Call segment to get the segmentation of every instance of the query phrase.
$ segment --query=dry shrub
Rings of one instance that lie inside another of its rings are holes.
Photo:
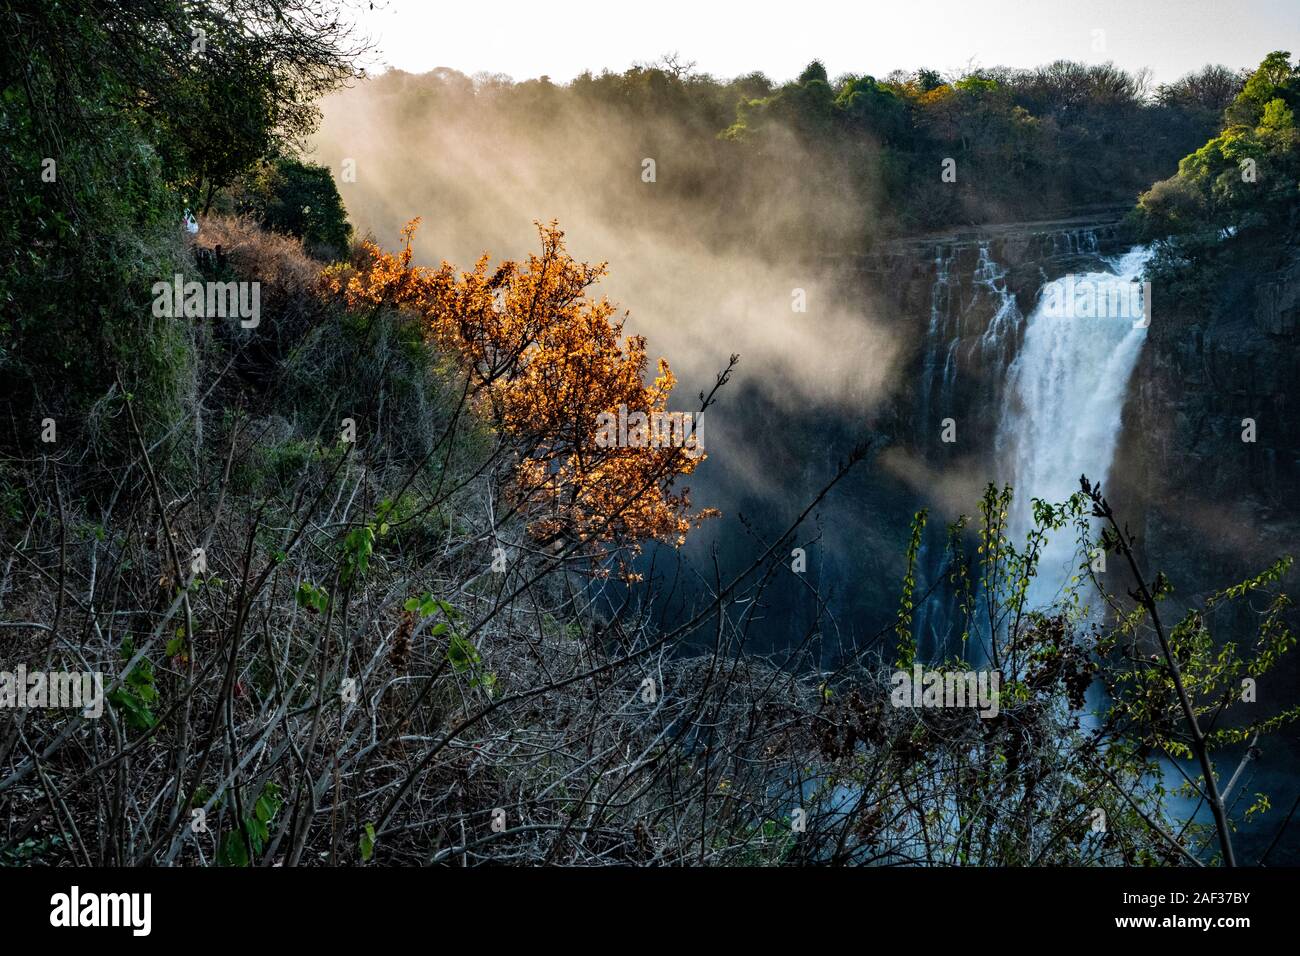
[[[320,264],[308,255],[299,239],[268,231],[250,217],[215,215],[203,220],[195,244],[201,263],[215,266],[220,278],[229,278],[224,273],[227,269],[239,279],[259,282],[262,317],[255,339],[264,346],[274,343],[280,352],[292,347],[304,333],[329,313],[326,304],[316,292]]]

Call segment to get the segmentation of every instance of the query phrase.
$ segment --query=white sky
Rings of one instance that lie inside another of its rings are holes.
[[[943,71],[974,65],[1032,66],[1062,58],[1096,62],[1111,60],[1123,68],[1151,67],[1157,82],[1168,81],[1212,61],[1232,67],[1253,66],[1272,49],[1300,52],[1300,6],[1293,0],[862,0],[847,2],[672,0],[481,0],[448,4],[434,0],[381,0],[368,9],[368,0],[360,0],[359,26],[377,44],[371,69],[388,65],[414,73],[445,66],[470,74],[484,70],[523,79],[545,75],[564,83],[586,69],[619,71],[674,51],[700,71],[724,78],[759,70],[779,81],[794,78],[813,57],[823,60],[831,76],[851,71],[882,76],[893,69],[926,66]]]

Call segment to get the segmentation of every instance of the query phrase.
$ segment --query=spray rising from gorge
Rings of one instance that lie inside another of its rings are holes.
[[[426,216],[414,252],[426,262],[521,254],[527,247],[530,220],[557,217],[580,255],[608,260],[611,271],[599,290],[630,310],[627,330],[647,336],[652,353],[666,355],[680,378],[682,400],[708,385],[733,351],[742,357],[736,376],[708,417],[708,459],[690,483],[696,500],[754,521],[761,533],[775,533],[789,498],[815,494],[845,448],[871,434],[883,467],[871,477],[852,478],[826,507],[814,575],[833,590],[826,602],[845,623],[828,644],[837,649],[878,628],[892,611],[906,516],[924,506],[949,519],[972,508],[988,482],[1011,483],[1025,509],[1031,496],[1057,500],[1075,490],[1080,472],[1103,478],[1116,448],[1113,436],[1084,464],[1044,446],[1057,426],[1051,406],[1089,375],[1064,372],[1070,361],[1099,361],[1083,347],[1106,344],[1081,333],[1079,352],[1035,372],[1039,317],[1030,305],[1052,288],[1052,277],[1106,271],[1102,252],[1119,252],[1115,235],[1088,222],[1011,225],[980,237],[915,243],[896,255],[887,243],[868,253],[840,253],[878,217],[871,208],[846,208],[847,167],[812,160],[806,141],[771,126],[787,161],[745,163],[745,202],[704,201],[681,184],[697,180],[736,148],[708,135],[710,161],[702,163],[696,134],[671,115],[638,113],[633,119],[599,99],[526,87],[551,105],[551,122],[541,127],[519,117],[499,84],[394,75],[328,99],[315,148],[326,163],[351,158],[356,173],[339,184],[357,226],[384,238],[412,215]],[[813,626],[819,612],[796,581],[773,609],[759,641],[776,649]],[[917,637],[935,653],[960,651],[947,615],[927,604],[918,612]],[[717,543],[725,566],[744,566],[746,542],[715,539],[706,526],[686,549],[695,558]],[[936,520],[922,576],[938,577],[943,522]],[[1105,402],[1103,429],[1117,430],[1123,387]],[[938,445],[938,423],[953,416],[960,422],[956,445]],[[644,158],[658,158],[659,182],[642,180]],[[1024,442],[1007,440],[1020,421],[1032,429]],[[805,233],[813,221],[825,226],[815,243]],[[1031,246],[1017,257],[1007,242]]]

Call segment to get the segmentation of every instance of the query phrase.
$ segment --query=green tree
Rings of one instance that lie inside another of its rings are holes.
[[[268,154],[308,132],[316,118],[315,98],[353,74],[352,59],[358,50],[331,0],[72,0],[45,5],[7,4],[0,11],[0,169],[8,188],[0,192],[0,359],[17,421],[55,416],[70,428],[103,418],[85,415],[87,406],[113,392],[118,372],[144,409],[146,421],[174,419],[190,368],[189,327],[151,314],[151,285],[181,269],[186,260],[181,240],[181,213]],[[5,440],[31,441],[27,432]]]
[[[1271,52],[1249,78],[1225,113],[1225,125],[1218,135],[1181,160],[1176,177],[1157,184],[1141,196],[1136,214],[1140,226],[1148,238],[1216,233],[1225,229],[1282,229],[1300,203],[1300,141],[1295,124],[1295,106],[1300,96],[1300,70],[1290,65],[1288,52]]]
[[[268,229],[302,239],[308,250],[320,258],[337,259],[346,257],[352,233],[340,195],[330,170],[325,167],[291,158],[282,157],[263,164],[257,169],[239,199],[240,209],[257,217]]]

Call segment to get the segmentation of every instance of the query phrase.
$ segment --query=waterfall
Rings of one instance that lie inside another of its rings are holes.
[[[987,239],[974,246],[975,262],[966,274],[952,266],[962,258],[962,248],[939,245],[935,251],[927,343],[922,366],[919,421],[924,429],[937,430],[942,418],[964,416],[966,394],[958,388],[958,366],[963,364],[964,389],[980,388],[979,381],[989,372],[999,378],[1008,363],[1022,319],[1015,297],[1007,285],[1007,269],[995,259]],[[943,520],[935,518],[924,533],[917,559],[917,575],[920,592],[936,587],[930,600],[919,603],[913,627],[923,659],[939,660],[951,653],[962,653],[953,592],[940,580],[946,563],[948,541]],[[931,466],[940,469],[951,466],[952,448],[932,445],[928,455]]]
[[[956,328],[949,329],[951,298],[950,269],[952,253],[941,245],[936,247],[934,262],[934,279],[931,289],[930,313],[925,356],[922,367],[919,422],[926,428],[932,427],[931,411],[934,403],[935,379],[940,361],[939,355],[941,348],[946,352],[939,394],[939,407],[945,409],[955,377],[955,351],[959,340]],[[914,630],[923,652],[946,642],[947,630],[940,614],[935,613],[936,601],[923,601],[917,609]],[[917,561],[923,579],[938,576],[943,546],[938,547],[938,557],[932,553],[931,533],[923,537]]]
[[[975,262],[966,274],[952,266],[963,258],[961,247],[936,246],[927,343],[922,368],[919,422],[934,432],[945,417],[964,417],[966,395],[972,387],[981,388],[980,381],[989,370],[998,378],[1008,364],[1022,317],[1007,281],[1008,270],[994,258],[987,239],[974,246]],[[946,561],[948,543],[944,521],[932,515],[917,556],[917,578],[921,593],[935,587],[932,598],[918,604],[913,631],[924,660],[939,660],[951,653],[962,653],[953,592],[941,580]],[[931,466],[940,469],[951,467],[954,448],[932,445],[928,454]],[[963,366],[963,390],[958,389],[959,365]]]
[[[1066,276],[1043,285],[1036,308],[1026,321],[1021,349],[1008,370],[1008,381],[996,445],[1000,475],[1014,486],[1015,500],[1009,523],[1013,540],[1021,547],[1032,522],[1031,498],[1061,503],[1079,489],[1079,476],[1085,473],[1094,483],[1107,481],[1117,442],[1128,384],[1146,335],[1140,279],[1152,251],[1136,246],[1126,254],[1106,260],[1108,271]],[[1064,529],[1049,539],[1041,559],[1039,576],[1030,588],[1030,605],[1050,603],[1079,568],[1075,531]]]
[[[942,342],[949,341],[948,353],[943,378],[944,390],[951,384],[947,368],[953,364],[952,353],[957,341],[956,334],[948,329],[950,293],[949,272],[952,255],[939,245],[935,252],[934,266],[935,278],[931,288],[931,301],[926,354],[923,363],[921,393],[921,411],[920,420],[928,424],[933,393],[936,368],[939,362],[938,351]]]
[[[994,312],[983,333],[980,346],[986,366],[991,362],[999,367],[1006,362],[1006,352],[1011,336],[1021,321],[1021,316],[1014,297],[1007,288],[1006,281],[1007,271],[992,258],[987,243],[982,243],[979,248],[979,260],[973,276],[975,283],[983,287],[994,304]]]
[[[993,445],[986,466],[989,479],[1012,484],[1015,494],[1007,532],[1020,548],[1032,524],[1032,499],[1061,503],[1077,491],[1080,474],[1105,484],[1115,455],[1128,384],[1147,334],[1140,278],[1152,252],[1142,246],[1116,257],[1101,257],[1098,238],[1093,230],[1077,230],[1052,238],[1051,255],[1087,256],[1100,271],[1070,274],[1042,284],[1034,310],[1025,318],[1007,282],[1008,270],[992,255],[989,242],[979,242],[963,277],[956,248],[940,246],[935,250],[926,347],[922,358],[918,423],[933,434],[942,418],[976,407],[991,413],[987,435]],[[953,592],[940,581],[947,542],[942,521],[933,521],[922,540],[917,567],[919,591],[938,584],[930,599],[918,605],[913,630],[924,659],[935,660],[955,651],[956,622]],[[1031,607],[1050,604],[1077,573],[1080,563],[1076,529],[1068,528],[1048,538],[1029,597]],[[949,447],[930,442],[926,455],[931,467],[941,470],[957,464]]]
[[[1095,229],[1084,228],[1055,234],[1052,238],[1052,252],[1053,256],[1096,253],[1099,248],[1100,242]]]

